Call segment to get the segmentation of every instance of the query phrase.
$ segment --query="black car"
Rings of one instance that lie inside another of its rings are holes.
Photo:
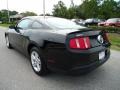
[[[86,19],[84,23],[85,26],[94,25],[99,25],[97,24],[103,21],[104,20],[95,18],[89,18],[91,19]]]
[[[61,18],[47,16],[44,18],[40,16],[32,16],[30,17],[25,17],[14,26],[10,26],[8,32],[5,33],[6,43],[7,47],[10,48],[14,48],[18,50],[30,58],[31,65],[35,73],[39,75],[45,75],[48,71],[49,70],[53,71],[66,72],[81,72],[81,73],[90,71],[96,68],[102,64],[107,61],[110,55],[110,43],[108,39],[105,31],[93,30],[90,29],[85,27],[80,26],[69,20]]]

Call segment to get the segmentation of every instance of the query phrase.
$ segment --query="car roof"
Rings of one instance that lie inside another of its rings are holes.
[[[28,16],[23,18],[24,19],[28,19],[39,20],[43,20],[49,18],[56,18],[58,17],[49,16],[45,16],[45,19],[44,16]]]

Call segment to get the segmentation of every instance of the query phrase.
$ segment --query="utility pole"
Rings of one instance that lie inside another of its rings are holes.
[[[75,5],[73,0],[71,0],[71,4],[70,7],[73,8],[74,12],[74,18],[76,18],[77,17],[76,12],[76,10]]]
[[[8,18],[9,24],[10,22],[10,16],[8,4],[8,0],[7,1],[7,8]]]
[[[43,0],[43,14],[45,20],[45,0]]]
[[[73,0],[71,0],[71,7],[74,7],[74,3]]]

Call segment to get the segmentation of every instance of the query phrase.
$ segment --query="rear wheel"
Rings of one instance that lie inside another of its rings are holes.
[[[12,48],[12,44],[11,46],[8,36],[5,36],[6,44],[6,45],[10,50]]]
[[[30,52],[30,60],[31,58],[30,62],[31,60],[31,65],[34,71],[37,75],[42,76],[47,74],[47,67],[45,59],[42,54],[41,51],[42,50],[37,49],[39,48],[33,47]]]

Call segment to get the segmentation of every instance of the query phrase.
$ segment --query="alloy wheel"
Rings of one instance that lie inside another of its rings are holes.
[[[32,51],[31,56],[31,63],[33,68],[36,72],[40,72],[41,70],[41,60],[39,55],[36,51]]]

